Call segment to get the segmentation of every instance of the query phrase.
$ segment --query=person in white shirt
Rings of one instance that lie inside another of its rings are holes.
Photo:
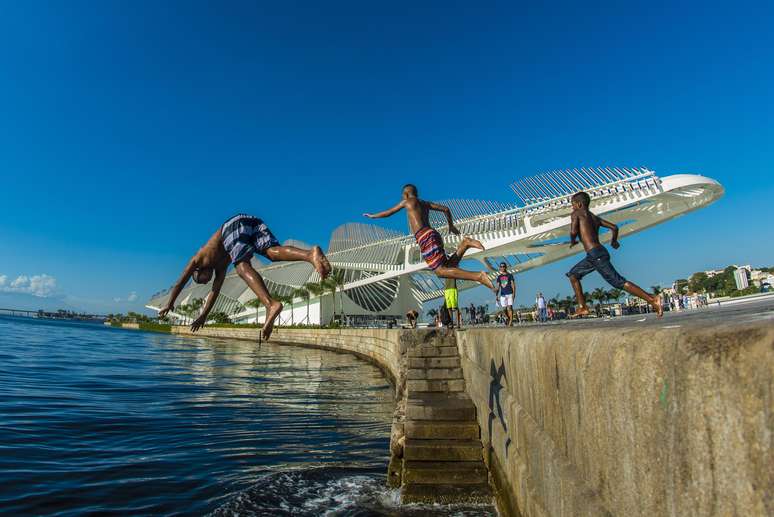
[[[542,323],[547,321],[547,314],[546,301],[542,293],[538,293],[536,300],[536,304],[538,315],[538,320]]]

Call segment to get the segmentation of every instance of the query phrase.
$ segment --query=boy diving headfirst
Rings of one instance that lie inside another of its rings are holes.
[[[236,271],[266,308],[266,317],[262,331],[263,339],[268,340],[273,330],[274,322],[281,312],[283,305],[271,297],[260,274],[251,266],[251,259],[256,252],[272,261],[302,261],[309,262],[323,279],[331,272],[331,266],[319,246],[306,250],[291,246],[281,246],[275,237],[262,220],[245,214],[238,214],[225,222],[211,237],[208,241],[190,260],[171,292],[166,306],[159,311],[159,317],[163,317],[174,308],[174,302],[191,276],[196,283],[207,284],[214,275],[212,290],[208,296],[200,314],[191,325],[191,331],[195,332],[204,325],[222,287],[229,264],[233,262]]]
[[[381,218],[388,217],[405,208],[409,225],[419,245],[422,257],[430,268],[439,277],[475,281],[493,290],[493,284],[485,272],[472,272],[460,269],[458,265],[464,254],[469,248],[484,249],[483,245],[477,240],[466,237],[462,239],[455,252],[447,256],[444,250],[443,240],[440,234],[429,225],[429,210],[441,211],[446,217],[448,224],[449,232],[459,236],[459,231],[454,225],[450,209],[443,205],[419,199],[416,186],[407,183],[403,188],[401,201],[392,208],[375,214],[365,213],[364,216],[370,218]]]
[[[609,283],[617,289],[621,289],[648,302],[655,310],[660,318],[664,314],[659,296],[648,294],[635,284],[623,278],[615,269],[610,262],[610,256],[607,250],[599,241],[599,228],[604,227],[610,229],[612,233],[610,244],[614,249],[619,249],[618,235],[619,231],[618,226],[595,215],[589,210],[590,196],[585,192],[581,191],[573,195],[571,199],[573,210],[571,217],[570,240],[570,247],[576,246],[579,237],[587,253],[586,257],[573,267],[567,274],[576,295],[579,306],[575,313],[575,317],[589,314],[580,280],[587,274],[595,270]]]

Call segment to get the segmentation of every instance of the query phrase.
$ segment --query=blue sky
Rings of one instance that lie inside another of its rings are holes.
[[[513,200],[507,185],[515,179],[549,169],[599,165],[648,166],[662,175],[692,171],[720,180],[728,192],[716,205],[625,240],[613,258],[623,274],[646,286],[733,262],[774,266],[774,249],[770,220],[774,131],[772,4],[633,4],[484,3],[450,4],[289,3],[137,2],[4,2],[0,19],[0,148],[3,201],[0,205],[0,274],[6,291],[18,276],[17,290],[65,298],[71,305],[99,311],[139,310],[152,292],[171,284],[188,258],[230,214],[246,211],[263,217],[281,240],[294,238],[326,245],[331,231],[342,222],[359,221],[361,212],[386,208],[395,202],[405,181],[417,183],[423,197]],[[525,303],[536,291],[570,293],[563,274],[574,258],[522,275],[519,303]],[[405,217],[396,216],[384,225],[405,230]]]

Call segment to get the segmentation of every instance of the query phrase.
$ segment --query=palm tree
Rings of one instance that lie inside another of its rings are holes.
[[[321,280],[319,284],[322,290],[322,296],[324,297],[326,293],[331,293],[333,298],[333,316],[331,321],[335,321],[336,317],[336,302],[335,295],[336,289],[335,285],[331,281],[329,276],[327,279]]]
[[[304,285],[304,287],[311,296],[320,297],[325,291],[324,287],[319,283],[313,283],[311,282]],[[309,316],[309,297],[306,298],[307,304],[307,322],[310,323]],[[321,308],[321,299],[320,302],[320,315],[322,315]]]
[[[204,299],[200,298],[196,298],[192,300],[191,301],[189,305],[191,308],[193,312],[198,312],[201,308],[204,302]]]
[[[305,286],[303,286],[293,290],[293,296],[298,297],[306,301],[306,321],[309,325],[309,306],[310,294],[309,290],[307,290]]]
[[[601,288],[596,288],[591,294],[591,299],[597,301],[600,306],[605,296],[605,290]]]
[[[183,315],[188,319],[194,319],[197,317],[200,310],[204,302],[203,298],[195,298],[191,300],[190,299],[189,303],[181,305],[177,307],[177,312]]]
[[[293,320],[293,314],[292,305],[293,297],[292,295],[272,294],[271,297],[275,300],[283,304],[290,304],[291,312],[291,325]],[[281,325],[281,318],[279,318],[280,323]]]
[[[256,309],[260,308],[263,304],[262,303],[258,298],[255,298],[248,301],[244,304],[247,307],[256,308]]]
[[[257,319],[258,309],[263,306],[262,302],[257,298],[255,298],[248,301],[244,304],[246,308],[247,307],[254,308],[255,310],[256,321],[257,323]]]
[[[656,284],[656,285],[651,286],[651,291],[652,289],[653,293],[657,295],[661,293],[662,289],[660,286],[661,285]]]
[[[608,300],[614,300],[618,302],[623,294],[623,291],[619,289],[615,288],[608,290],[607,293]],[[615,314],[611,311],[611,316]]]
[[[333,296],[334,321],[336,317],[336,293],[344,284],[344,271],[340,269],[333,269],[327,278],[321,283],[327,291],[331,292]],[[341,315],[343,321],[344,314],[343,303],[343,299],[340,295],[341,309]]]
[[[290,308],[290,313],[291,325],[294,325],[294,307],[293,307],[296,294],[295,295],[295,290],[292,290],[291,292],[286,295],[283,296],[284,300],[284,301],[288,303]]]

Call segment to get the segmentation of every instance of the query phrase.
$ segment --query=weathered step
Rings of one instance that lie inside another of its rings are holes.
[[[409,368],[407,372],[407,379],[412,380],[419,379],[436,380],[463,379],[462,368]]]
[[[453,357],[458,356],[458,350],[456,346],[437,346],[421,345],[408,349],[408,357]]]
[[[426,439],[448,439],[465,440],[480,439],[480,434],[478,422],[472,421],[457,422],[426,420],[406,420],[404,424],[405,435],[407,438]]]
[[[471,504],[492,504],[492,497],[490,489],[487,484],[477,485],[432,485],[410,484],[404,486],[401,491],[401,501],[405,504],[417,503],[458,504],[466,503]]]
[[[424,392],[414,393],[409,392],[406,408],[406,418],[410,420],[464,421],[476,421],[476,408],[470,398],[465,394],[423,393]]]
[[[482,446],[480,440],[424,440],[407,437],[405,442],[404,451],[404,461],[434,461],[438,462],[455,461],[482,461]]]
[[[443,485],[482,485],[488,482],[487,470],[482,461],[439,462],[419,461],[405,461],[403,467],[402,479],[404,483]]]
[[[406,386],[408,393],[415,392],[442,392],[446,393],[455,392],[463,392],[465,388],[465,384],[464,379],[454,379],[450,380],[406,380]]]
[[[461,364],[459,356],[454,357],[408,357],[408,368],[459,368]]]

